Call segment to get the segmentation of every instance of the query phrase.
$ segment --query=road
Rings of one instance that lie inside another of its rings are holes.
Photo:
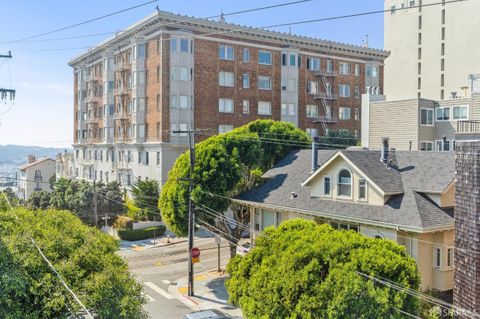
[[[168,293],[168,285],[174,284],[177,279],[187,276],[188,244],[186,241],[168,246],[162,246],[139,251],[133,250],[123,250],[118,253],[126,259],[132,272],[143,286],[148,302],[144,307],[147,311],[152,319],[181,318],[192,310],[180,301]],[[210,237],[195,237],[195,246],[201,249],[200,263],[195,264],[195,273],[211,270],[217,268],[217,260],[218,249],[214,239]],[[224,241],[221,245],[221,266],[223,270],[229,257],[229,247]]]

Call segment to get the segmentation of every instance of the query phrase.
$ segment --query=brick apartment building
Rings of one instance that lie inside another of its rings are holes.
[[[79,178],[108,181],[117,180],[127,187],[137,178],[154,178],[165,183],[170,168],[179,154],[185,150],[187,139],[186,134],[174,134],[173,130],[207,129],[225,132],[257,119],[270,119],[288,121],[314,135],[323,135],[329,129],[347,129],[360,134],[361,94],[367,91],[381,92],[383,84],[383,62],[388,55],[386,51],[224,23],[194,18],[158,11],[69,62],[74,72],[74,139],[75,175]]]

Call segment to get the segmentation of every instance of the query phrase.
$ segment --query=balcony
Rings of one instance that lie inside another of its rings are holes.
[[[115,66],[115,70],[118,72],[122,72],[128,69],[128,64],[123,62],[119,63],[118,62]]]
[[[332,100],[336,100],[337,98],[337,94],[331,93],[319,92],[321,93],[314,94],[314,99],[319,99]]]
[[[335,77],[339,74],[338,73],[332,70],[320,70],[315,72],[314,71],[314,75],[319,76],[331,77]]]
[[[456,130],[456,134],[480,134],[480,121],[458,121],[457,124]]]
[[[314,119],[314,122],[329,123],[337,123],[337,117],[333,116],[325,115],[321,115]]]
[[[115,113],[113,117],[115,121],[116,120],[128,120],[129,117],[128,116],[126,112],[121,112],[119,113]]]
[[[126,87],[119,87],[121,88],[116,88],[115,91],[115,95],[117,96],[128,95],[128,89],[127,91]]]

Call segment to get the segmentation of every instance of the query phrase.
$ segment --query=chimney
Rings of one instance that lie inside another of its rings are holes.
[[[384,137],[383,139],[382,137],[382,144],[381,157],[380,161],[386,165],[388,164],[388,160],[389,144],[389,139],[388,137]]]
[[[316,171],[318,167],[318,155],[317,144],[319,140],[317,136],[316,135],[313,139],[312,146],[312,173]]]
[[[35,155],[28,155],[27,158],[27,164],[29,164],[35,161]]]

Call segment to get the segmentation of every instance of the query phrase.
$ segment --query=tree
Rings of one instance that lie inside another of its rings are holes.
[[[2,191],[0,191],[0,213],[1,211],[5,211],[8,209],[13,206],[18,206],[20,202],[19,198],[17,197],[11,188],[7,188]]]
[[[418,289],[420,278],[414,259],[407,255],[404,247],[387,240],[368,238],[352,231],[337,231],[328,225],[318,225],[311,221],[298,219],[283,222],[278,228],[268,227],[257,240],[254,248],[244,257],[237,256],[230,260],[226,270],[230,275],[225,284],[232,303],[241,307],[246,318],[344,318],[348,319],[361,318],[375,319],[386,318],[406,318],[399,310],[418,315],[420,310],[418,299],[409,295],[404,291],[398,291],[376,283],[363,275],[387,279],[407,288]]]
[[[341,129],[339,130],[328,130],[326,137],[326,138],[321,140],[320,143],[324,143],[334,145],[338,148],[340,148],[357,145],[358,141],[358,139],[354,132],[345,129]]]
[[[146,180],[142,180],[138,179],[132,187],[132,193],[134,201],[135,206],[141,209],[143,214],[142,219],[153,220],[155,216],[159,215],[160,213],[158,206],[159,195],[159,185],[157,181],[152,179]],[[158,217],[155,218],[158,220]]]
[[[15,208],[0,215],[1,232],[0,237],[0,318],[24,319],[51,318],[64,318],[80,310],[78,305],[65,289],[31,242],[30,238],[34,238],[35,241],[68,285],[77,295],[90,311],[96,314],[96,318],[121,319],[142,319],[147,317],[142,308],[145,299],[142,295],[142,288],[131,275],[125,262],[115,253],[119,246],[114,239],[92,227],[87,226],[69,212],[52,210],[46,211],[31,211],[21,208]]]
[[[246,230],[250,220],[250,212],[246,207],[233,203],[228,199],[255,187],[260,181],[260,176],[293,149],[307,146],[310,142],[309,136],[303,131],[288,123],[269,120],[257,120],[230,132],[211,137],[197,144],[195,151],[195,166],[193,172],[194,187],[192,197],[196,207],[196,216],[200,222],[216,227],[230,243],[231,255],[235,255],[238,241]],[[188,151],[177,159],[162,190],[159,203],[163,219],[170,229],[178,235],[186,235],[188,227],[188,206],[189,184],[185,179],[189,177],[190,164]],[[228,214],[224,214],[229,209]]]
[[[30,197],[27,201],[27,205],[30,209],[34,210],[41,209],[46,209],[49,207],[50,203],[50,193],[44,190],[39,190],[41,191],[35,191]]]

